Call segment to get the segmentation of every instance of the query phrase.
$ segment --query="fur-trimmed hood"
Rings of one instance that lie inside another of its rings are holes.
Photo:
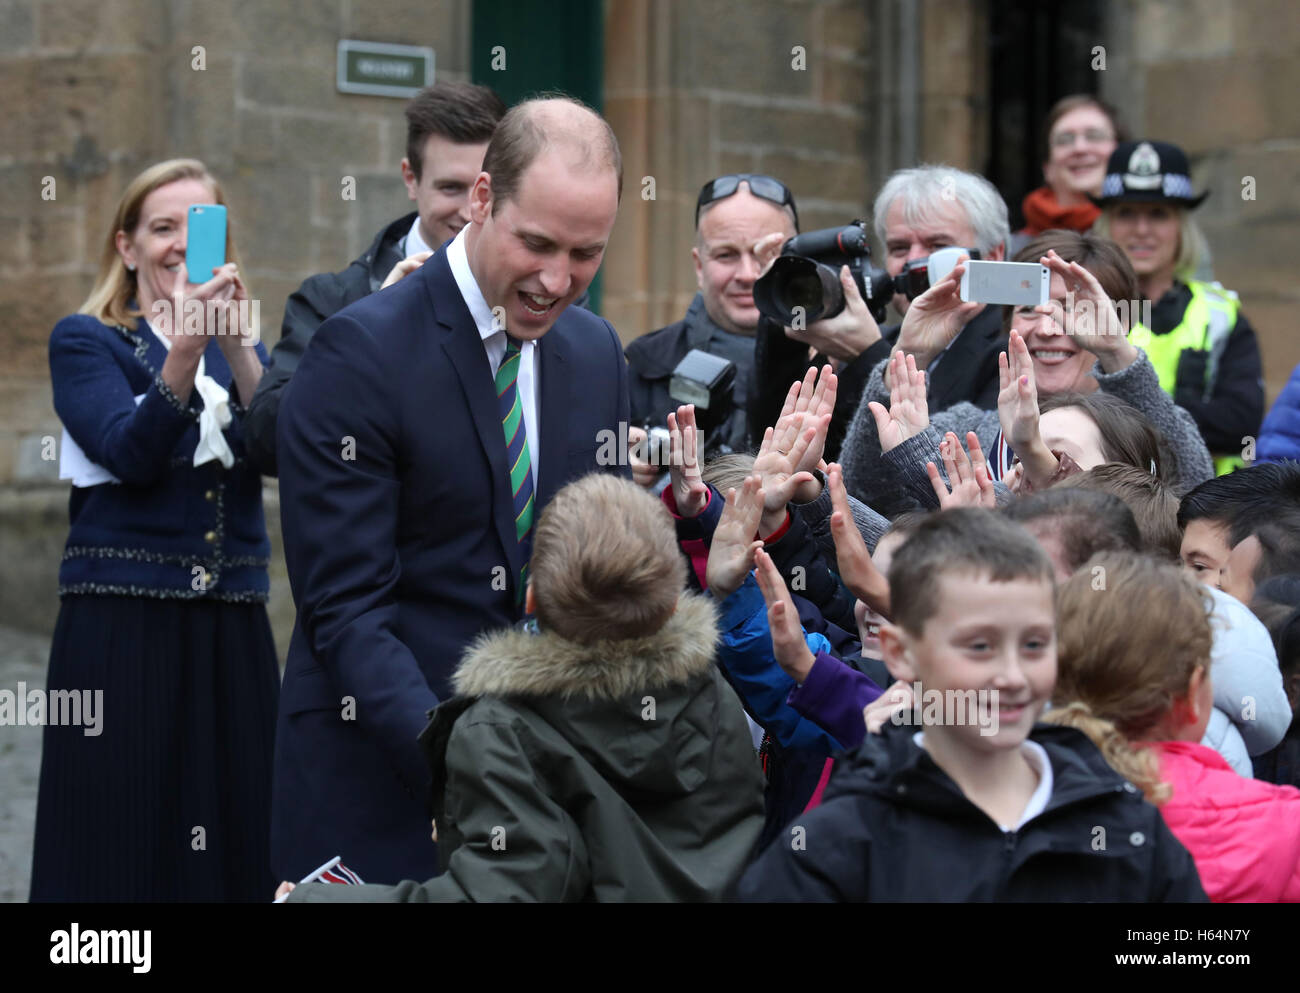
[[[468,696],[584,697],[589,700],[620,700],[644,690],[683,685],[707,672],[713,662],[718,633],[717,611],[711,600],[684,592],[673,615],[660,631],[646,637],[621,640],[601,640],[586,646],[546,631],[534,635],[517,629],[482,634],[467,650],[453,679],[456,693]]]

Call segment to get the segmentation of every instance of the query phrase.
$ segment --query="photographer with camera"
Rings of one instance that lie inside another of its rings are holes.
[[[681,403],[694,403],[706,441],[706,457],[749,448],[750,434],[745,412],[754,369],[754,341],[760,318],[753,299],[753,288],[770,256],[799,229],[793,194],[783,182],[768,176],[728,175],[706,182],[697,200],[695,244],[692,253],[699,289],[682,320],[637,338],[627,346],[632,425],[630,440],[637,441],[636,428],[658,429]],[[654,485],[660,475],[658,469],[634,464],[635,479],[644,485]],[[702,396],[674,396],[694,386]]]
[[[756,382],[767,384],[751,405],[751,421],[760,427],[774,421],[783,399],[780,385],[799,377],[808,366],[835,359],[841,390],[827,443],[827,458],[837,458],[842,439],[873,373],[886,374],[891,348],[914,354],[929,372],[928,397],[933,410],[964,401],[995,410],[998,391],[997,355],[1006,343],[997,308],[979,308],[952,337],[942,342],[900,337],[900,327],[875,328],[890,301],[901,315],[906,313],[912,301],[952,268],[957,251],[941,265],[932,257],[943,248],[961,249],[972,258],[1003,261],[1009,225],[1006,203],[985,178],[946,166],[927,165],[895,172],[880,191],[873,206],[874,230],[885,251],[884,270],[872,266],[861,223],[802,236],[810,245],[786,244],[784,252],[823,264],[816,274],[806,263],[778,262],[770,274],[771,294],[758,287],[760,310],[771,297],[773,320],[761,326],[756,351]],[[828,325],[842,330],[859,302],[877,337],[827,336]],[[825,269],[838,267],[844,289],[844,313],[835,310],[836,288]],[[805,306],[806,331],[781,320],[800,302]],[[854,275],[851,295],[843,267],[846,262]],[[820,295],[808,285],[815,279],[824,289]]]

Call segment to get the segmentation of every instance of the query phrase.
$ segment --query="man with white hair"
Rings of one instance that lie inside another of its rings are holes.
[[[877,329],[864,307],[857,326],[845,322],[835,333],[814,338],[808,334],[773,329],[761,336],[756,350],[757,378],[764,388],[754,403],[753,419],[760,425],[774,422],[789,384],[808,368],[810,342],[818,354],[812,360],[816,365],[829,359],[837,365],[839,393],[827,448],[827,459],[838,457],[839,442],[865,393],[875,400],[892,351],[902,350],[917,357],[918,366],[929,369],[928,398],[932,412],[964,401],[995,410],[999,386],[997,358],[1006,343],[999,307],[982,307],[945,349],[935,353],[928,342],[900,334],[899,325]],[[925,165],[893,172],[878,194],[873,207],[874,229],[885,254],[880,263],[892,278],[900,275],[909,262],[923,260],[942,247],[958,247],[978,252],[980,260],[1004,260],[1009,227],[1007,206],[998,191],[984,178],[946,165]],[[896,311],[905,314],[911,301],[900,292],[892,299]]]
[[[873,210],[875,230],[885,252],[883,265],[892,276],[901,273],[906,264],[948,246],[978,251],[982,260],[1003,261],[1009,230],[1007,206],[998,191],[983,177],[943,165],[925,165],[895,172],[878,194]],[[901,333],[892,349],[916,355],[918,367],[930,369],[927,401],[934,411],[964,400],[989,410],[996,407],[998,388],[997,355],[1005,347],[1000,308],[983,307],[944,350],[934,355],[926,344]],[[895,294],[894,307],[904,315],[910,303],[903,294]]]

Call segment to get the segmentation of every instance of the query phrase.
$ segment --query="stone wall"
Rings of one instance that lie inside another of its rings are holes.
[[[866,216],[872,184],[868,161],[874,113],[867,100],[873,63],[868,41],[872,4],[831,0],[722,0],[705,4],[683,0],[608,0],[606,7],[606,73],[605,112],[621,139],[626,173],[624,202],[604,269],[605,313],[626,341],[680,318],[697,289],[691,260],[696,196],[706,179],[730,172],[762,172],[782,178],[794,191],[804,231]]]
[[[1300,44],[1300,11],[1289,0],[1237,0],[1229,5],[1212,0],[1124,0],[1113,5],[1103,93],[1120,106],[1136,132],[1182,145],[1192,160],[1193,185],[1212,194],[1195,213],[1210,242],[1216,279],[1239,293],[1244,310],[1259,336],[1270,403],[1300,360],[1300,336],[1295,333],[1295,314],[1300,308],[1300,286],[1293,263],[1300,240]]]

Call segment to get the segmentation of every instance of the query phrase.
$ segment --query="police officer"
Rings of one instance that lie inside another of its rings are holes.
[[[1193,416],[1221,475],[1243,464],[1242,451],[1258,434],[1265,406],[1261,361],[1256,335],[1240,309],[1237,294],[1214,282],[1201,282],[1192,277],[1207,249],[1204,236],[1190,214],[1209,194],[1193,194],[1186,155],[1177,145],[1145,140],[1120,143],[1109,159],[1101,196],[1092,198],[1103,210],[1094,231],[1115,241],[1126,252],[1136,272],[1142,294],[1151,304],[1151,322],[1133,326],[1128,339],[1147,353],[1164,389]]]

